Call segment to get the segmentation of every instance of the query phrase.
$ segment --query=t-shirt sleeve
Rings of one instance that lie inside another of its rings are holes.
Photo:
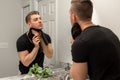
[[[16,43],[17,51],[20,52],[18,51],[23,51],[27,49],[25,44],[24,41],[23,41],[19,39],[18,39]]]
[[[81,62],[87,62],[88,60],[88,56],[89,50],[88,45],[84,42],[80,42],[78,41],[73,43],[71,53],[72,51],[72,59],[73,61],[78,63]]]

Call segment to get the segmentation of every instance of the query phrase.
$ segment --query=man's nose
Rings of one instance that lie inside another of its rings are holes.
[[[40,19],[37,20],[40,22],[42,22],[42,20]]]

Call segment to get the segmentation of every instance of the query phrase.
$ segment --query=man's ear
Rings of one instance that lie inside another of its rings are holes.
[[[73,22],[76,22],[76,16],[73,12],[72,17]]]
[[[73,12],[71,15],[71,21],[72,25],[77,22],[77,18],[75,14]]]
[[[27,24],[30,28],[31,26],[30,22],[29,21]]]

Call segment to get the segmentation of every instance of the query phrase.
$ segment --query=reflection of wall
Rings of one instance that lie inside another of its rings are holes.
[[[0,0],[0,77],[14,75],[18,73],[18,58],[16,48],[16,40],[20,34],[21,32],[21,20],[20,16],[21,18],[20,14],[21,16],[20,4],[20,0]]]
[[[69,18],[69,14],[70,2],[72,0],[57,0],[57,49],[58,47],[57,51],[58,49],[57,53],[58,61],[67,62],[71,62],[71,47],[70,43],[71,31],[70,33],[71,26]]]

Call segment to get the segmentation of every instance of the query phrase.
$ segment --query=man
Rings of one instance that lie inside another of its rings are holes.
[[[32,11],[29,13],[28,14],[25,19],[26,23],[30,29],[29,31],[25,33],[21,36],[18,38],[17,43],[17,48],[19,59],[20,59],[19,64],[19,69],[22,75],[23,74],[27,74],[29,70],[29,69],[33,64],[38,63],[39,66],[43,67],[44,57],[45,54],[48,58],[52,58],[53,54],[53,49],[51,44],[51,40],[48,34],[47,34],[43,32],[42,33],[43,26],[41,18],[38,11]],[[46,39],[47,40],[47,44],[46,45],[44,38]],[[44,36],[44,37],[43,39],[43,34]]]
[[[70,74],[73,79],[74,80],[86,80],[87,76],[88,78],[89,76],[90,80],[120,80],[120,43],[118,37],[110,30],[101,26],[93,24],[93,22],[91,21],[93,9],[93,5],[91,1],[89,0],[72,0],[71,2],[70,15],[71,23],[73,27],[72,28],[72,35],[74,40],[72,43],[72,48],[71,53],[72,51],[72,57],[73,63],[70,70]],[[74,35],[75,31],[74,27],[78,27],[78,25],[79,25],[79,32],[81,29],[81,33],[78,33],[76,37]],[[77,23],[78,24],[77,26],[75,25],[73,25]]]

